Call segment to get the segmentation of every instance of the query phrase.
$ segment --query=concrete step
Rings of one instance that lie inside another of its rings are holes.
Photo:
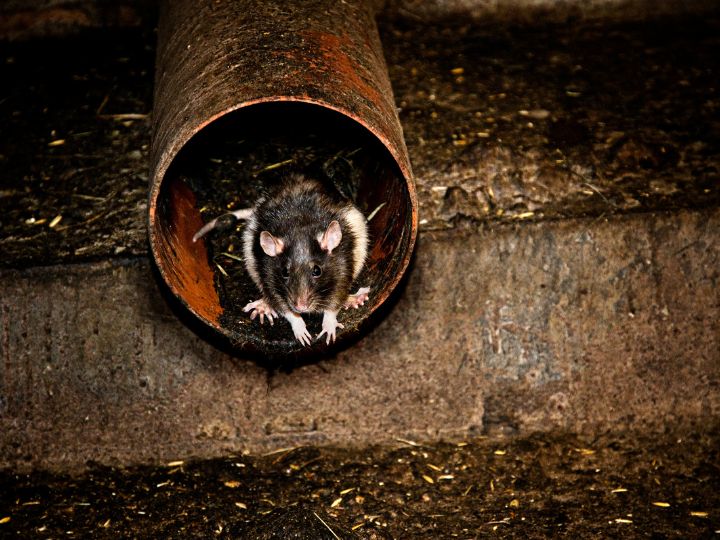
[[[432,440],[489,431],[516,432],[562,429],[577,432],[714,428],[720,413],[718,341],[720,334],[720,300],[717,287],[720,276],[719,210],[619,217],[611,221],[571,220],[521,226],[505,225],[475,234],[440,232],[423,235],[407,285],[392,309],[365,338],[332,359],[300,365],[272,366],[229,356],[189,329],[162,300],[148,263],[144,259],[2,271],[0,293],[2,312],[2,400],[0,466],[34,465],[65,467],[89,460],[108,463],[167,460],[185,456],[205,457],[243,450],[258,451],[301,444],[366,444],[402,438]]]
[[[113,32],[87,46],[97,35],[5,45],[0,77],[12,83],[0,105],[0,196],[0,309],[0,467],[72,468],[91,460],[102,463],[154,462],[188,456],[207,457],[243,450],[259,451],[300,444],[368,444],[397,438],[434,439],[472,434],[560,429],[583,433],[636,429],[648,431],[716,429],[720,403],[719,187],[720,125],[717,121],[718,15],[631,23],[594,21],[575,26],[493,26],[450,20],[432,24],[398,18],[381,20],[387,58],[417,178],[422,220],[417,255],[403,290],[368,335],[332,359],[282,365],[231,355],[163,297],[146,255],[145,204],[154,34],[142,29]]]

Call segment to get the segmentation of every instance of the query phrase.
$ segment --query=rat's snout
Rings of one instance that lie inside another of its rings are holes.
[[[293,303],[293,309],[299,313],[306,313],[310,311],[311,300],[309,291],[305,290],[299,292],[295,299]]]

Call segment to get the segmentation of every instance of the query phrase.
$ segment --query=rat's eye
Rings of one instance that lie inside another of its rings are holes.
[[[322,270],[319,265],[314,265],[312,269],[312,276],[314,277],[318,277],[322,274]]]
[[[281,274],[283,278],[289,278],[290,273],[288,267],[283,267],[281,271]]]

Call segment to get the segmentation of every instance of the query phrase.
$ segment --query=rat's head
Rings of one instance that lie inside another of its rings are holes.
[[[334,219],[323,231],[306,234],[296,231],[284,237],[278,237],[267,231],[262,231],[259,239],[262,250],[267,256],[266,262],[272,281],[272,290],[286,301],[290,309],[297,313],[321,312],[325,309],[336,309],[338,295],[347,294],[348,283],[347,258],[343,250],[338,249],[342,240],[341,225]]]

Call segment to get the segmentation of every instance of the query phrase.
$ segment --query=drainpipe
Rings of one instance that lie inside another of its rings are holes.
[[[268,354],[300,352],[303,348],[286,327],[284,333],[267,326],[238,315],[223,298],[219,268],[210,261],[206,238],[192,243],[193,234],[212,216],[200,215],[199,194],[229,188],[203,184],[196,171],[214,144],[221,144],[230,134],[255,139],[290,132],[295,139],[306,128],[312,131],[313,145],[345,138],[349,147],[363,148],[349,190],[356,205],[368,215],[377,210],[369,224],[371,238],[368,261],[360,285],[371,287],[370,300],[361,309],[341,312],[340,321],[348,323],[338,336],[341,341],[361,329],[366,319],[386,301],[408,267],[417,233],[417,204],[414,182],[375,21],[378,4],[359,0],[166,0],[161,2],[156,70],[149,204],[149,238],[155,263],[170,291],[189,311],[240,349]],[[310,350],[324,349],[324,340],[318,340]],[[252,283],[245,272],[234,278]],[[246,176],[262,183],[265,176]],[[236,194],[227,192],[228,202]]]

